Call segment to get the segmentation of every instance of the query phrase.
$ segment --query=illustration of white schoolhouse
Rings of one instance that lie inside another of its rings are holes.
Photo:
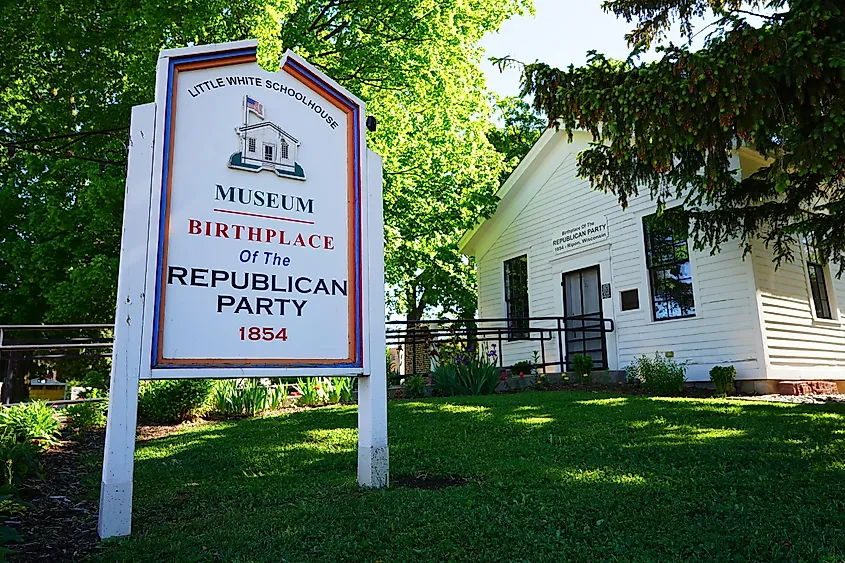
[[[795,260],[775,267],[772,250],[758,239],[746,257],[737,240],[722,245],[720,253],[695,250],[687,232],[653,225],[656,208],[646,189],[623,211],[614,195],[593,190],[589,181],[577,175],[577,155],[594,141],[588,133],[575,130],[571,142],[565,130],[547,130],[499,190],[497,211],[465,235],[460,244],[463,253],[476,258],[479,318],[508,318],[508,326],[518,328],[500,350],[507,358],[530,359],[540,343],[528,339],[527,325],[543,326],[541,321],[527,321],[527,317],[564,317],[568,330],[562,338],[550,330],[552,340],[544,343],[547,363],[558,361],[570,370],[574,354],[591,355],[596,369],[623,370],[636,356],[660,354],[686,364],[689,382],[709,382],[709,370],[716,365],[735,365],[739,386],[748,391],[771,392],[780,388],[779,382],[834,382],[845,392],[845,278],[837,278],[830,264],[819,261],[811,240],[795,246]],[[734,150],[730,161],[738,176],[747,177],[769,163],[750,146]],[[574,329],[605,325],[607,332]],[[681,199],[667,205],[682,205]]]
[[[297,162],[297,152],[301,142],[271,121],[264,121],[264,106],[249,96],[244,97],[244,115],[243,126],[236,128],[236,132],[240,139],[240,152],[234,153],[230,158],[229,167],[254,172],[269,170],[282,177],[305,180],[305,172]],[[249,115],[255,115],[259,121],[249,123]]]

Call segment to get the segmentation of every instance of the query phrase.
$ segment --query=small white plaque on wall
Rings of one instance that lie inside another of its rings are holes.
[[[561,256],[606,242],[610,236],[606,216],[600,215],[583,220],[566,224],[563,228],[555,234],[552,243],[554,251],[554,256]]]

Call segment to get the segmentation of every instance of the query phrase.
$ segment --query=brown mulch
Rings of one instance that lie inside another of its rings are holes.
[[[140,442],[152,440],[168,436],[185,428],[204,425],[210,422],[201,418],[196,420],[175,424],[145,424],[137,426],[136,435],[136,440]]]
[[[99,542],[97,531],[98,495],[105,434],[104,430],[86,432],[79,437],[70,436],[58,445],[51,448],[41,457],[41,476],[31,480],[21,488],[21,498],[26,504],[25,512],[12,518],[6,524],[17,529],[24,542],[8,544],[16,553],[9,558],[13,562],[66,562],[81,561],[98,548]],[[164,437],[186,427],[206,423],[203,419],[198,421],[172,425],[142,425],[137,428],[138,442]]]
[[[99,482],[99,469],[103,453],[104,431],[92,431],[72,440],[67,440],[47,451],[42,457],[43,477],[34,479],[21,488],[21,497],[27,504],[26,510],[20,516],[11,518],[7,524],[17,528],[24,541],[8,545],[16,552],[10,559],[15,562],[44,561],[80,561],[95,549],[99,542],[97,531],[97,506],[95,485]]]

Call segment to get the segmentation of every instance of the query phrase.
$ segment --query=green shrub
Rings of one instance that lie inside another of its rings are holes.
[[[20,441],[12,431],[6,430],[0,433],[0,463],[2,463],[2,475],[0,475],[0,485],[16,485],[28,477],[38,463],[38,455],[42,450],[41,446],[30,441]]]
[[[16,442],[30,442],[39,449],[43,450],[57,443],[60,427],[60,423],[57,412],[44,402],[32,401],[0,409],[0,433],[11,435]]]
[[[240,402],[242,406],[243,414],[248,417],[252,417],[262,413],[267,409],[269,398],[269,388],[263,384],[260,380],[254,379],[246,379],[240,388],[239,393]]]
[[[677,363],[673,360],[656,353],[652,359],[644,355],[635,359],[626,368],[626,381],[631,384],[640,384],[650,391],[662,394],[681,393],[684,388],[686,365],[682,363]]]
[[[210,396],[210,408],[214,414],[225,416],[241,415],[242,409],[235,404],[239,402],[236,396],[238,392],[238,380],[215,380],[212,385]]]
[[[426,393],[426,383],[425,378],[421,375],[413,375],[405,378],[404,385],[407,398],[412,399],[424,397]]]
[[[100,402],[87,402],[71,405],[65,408],[63,412],[67,418],[67,426],[77,434],[90,430],[104,427],[106,423],[106,418],[107,404],[104,400]]]
[[[512,375],[527,375],[531,374],[535,372],[534,363],[528,360],[524,360],[514,364],[510,369]]]
[[[735,389],[735,384],[736,368],[733,366],[714,366],[709,373],[711,379],[714,384],[717,394],[721,395],[725,395],[733,393]]]
[[[451,396],[463,394],[458,383],[457,367],[455,363],[440,363],[432,370],[432,379],[435,390],[447,396]]]
[[[157,380],[146,382],[140,387],[138,409],[140,419],[150,422],[171,423],[180,422],[194,418],[200,415],[210,398],[213,382],[207,379],[185,379],[181,380]]]
[[[582,382],[583,383],[591,383],[591,375],[594,363],[593,359],[591,356],[583,354],[575,354],[573,357],[572,362],[576,380],[572,383]]]
[[[58,443],[60,424],[56,411],[42,402],[28,402],[0,409],[0,463],[2,463],[2,474],[0,478],[1,485],[17,484],[24,480],[36,466],[38,455],[52,445]]]

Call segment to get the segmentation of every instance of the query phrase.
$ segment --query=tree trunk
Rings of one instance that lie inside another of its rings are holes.
[[[13,382],[9,397],[12,402],[21,402],[28,399],[28,393],[27,380],[33,365],[33,360],[27,359],[18,359],[14,359]]]

